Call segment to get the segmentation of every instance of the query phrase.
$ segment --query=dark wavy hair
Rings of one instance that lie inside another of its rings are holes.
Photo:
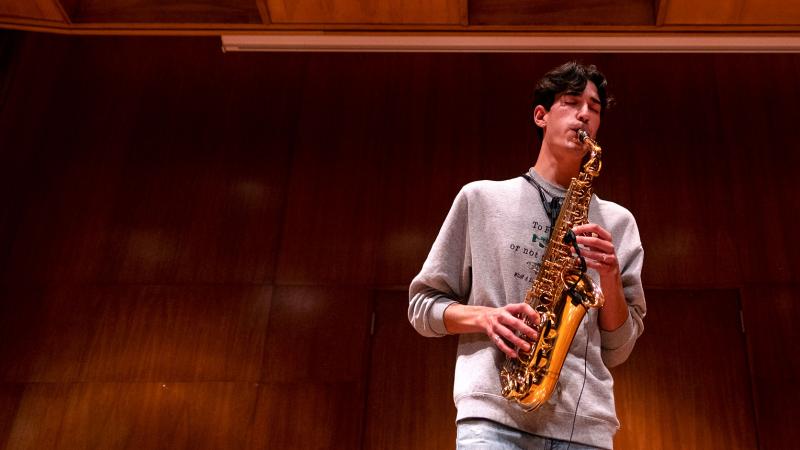
[[[601,116],[613,103],[613,99],[608,93],[608,87],[606,77],[593,65],[585,65],[575,61],[570,61],[546,73],[537,84],[533,96],[532,108],[541,105],[549,111],[557,96],[561,94],[580,95],[584,90],[588,81],[592,81],[597,88],[599,98],[601,105]],[[540,142],[543,138],[543,129],[537,126],[536,129]]]

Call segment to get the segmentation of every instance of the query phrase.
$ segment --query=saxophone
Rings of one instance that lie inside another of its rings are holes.
[[[571,180],[563,205],[553,230],[537,276],[525,296],[525,302],[533,307],[540,316],[540,324],[534,325],[525,317],[526,324],[537,330],[539,335],[533,342],[524,336],[520,336],[531,344],[531,349],[528,353],[519,349],[517,358],[507,358],[500,372],[502,396],[519,404],[527,411],[534,411],[546,402],[557,384],[560,372],[576,332],[588,308],[595,308],[603,306],[603,296],[590,278],[586,276],[586,265],[582,257],[576,258],[572,253],[573,248],[580,255],[572,227],[588,223],[588,210],[592,194],[592,182],[601,170],[601,147],[584,131],[579,129],[578,136],[581,143],[589,149],[590,154],[579,175]]]

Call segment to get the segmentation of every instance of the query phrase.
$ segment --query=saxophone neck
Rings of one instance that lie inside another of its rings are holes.
[[[585,131],[581,130],[579,132],[579,138],[583,145],[589,152],[589,157],[586,163],[583,165],[582,172],[592,177],[592,178],[598,176],[602,166],[602,162],[601,158],[602,154],[602,149],[596,141],[589,137]]]

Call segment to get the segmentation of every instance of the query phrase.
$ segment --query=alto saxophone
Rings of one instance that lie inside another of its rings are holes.
[[[581,129],[578,133],[579,140],[590,152],[589,158],[576,178],[572,178],[561,210],[553,230],[537,276],[525,296],[525,302],[533,307],[540,316],[540,322],[534,325],[525,317],[527,324],[538,331],[538,338],[532,341],[524,336],[520,336],[531,344],[531,350],[527,352],[518,349],[516,358],[507,357],[500,374],[503,397],[518,403],[527,411],[532,411],[543,405],[551,395],[557,383],[563,365],[576,332],[588,308],[597,308],[603,305],[603,294],[586,274],[586,264],[580,255],[572,227],[588,223],[588,210],[592,195],[592,182],[601,170],[601,147]],[[572,252],[573,248],[578,255],[577,259]]]

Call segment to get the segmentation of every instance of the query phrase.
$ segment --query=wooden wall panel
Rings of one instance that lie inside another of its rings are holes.
[[[113,192],[118,178],[113,162],[86,163],[79,161],[52,161],[52,165],[36,157],[26,169],[26,184],[18,195],[25,197],[15,212],[17,221],[8,242],[5,281],[22,280],[54,281],[83,280],[91,279],[101,270],[109,270],[109,266],[104,263],[104,254],[113,235],[108,218],[114,206]],[[153,258],[164,256],[164,248],[159,248]]]
[[[797,2],[785,1],[753,0],[744,0],[741,15],[741,23],[746,24],[776,24],[795,25],[800,24],[800,6]]]
[[[269,282],[278,264],[278,283],[349,283],[395,285],[406,283],[419,267],[457,189],[470,179],[515,177],[535,159],[526,106],[534,76],[568,57],[560,54],[530,58],[519,55],[361,55],[297,55],[225,55],[223,68],[205,70],[209,79],[195,80],[184,72],[167,76],[166,50],[154,50],[159,57],[127,73],[107,61],[89,76],[59,64],[38,62],[65,81],[96,87],[85,101],[56,90],[57,78],[39,79],[57,99],[43,116],[70,149],[47,159],[26,155],[9,157],[13,170],[29,172],[22,195],[8,198],[20,222],[9,225],[6,279],[147,282]],[[790,55],[735,56],[671,55],[621,57],[597,54],[591,59],[608,72],[621,103],[605,117],[600,142],[608,152],[597,192],[630,208],[638,219],[647,250],[646,281],[654,285],[735,285],[742,277],[787,282],[799,271],[782,236],[768,231],[792,222],[789,213],[798,201],[788,177],[777,177],[776,161],[795,164],[790,137],[779,130],[791,128],[788,94],[775,99],[776,109],[738,108],[737,98],[757,102],[765,85],[779,85],[786,74],[798,73],[797,59]],[[170,115],[183,110],[196,91],[212,92],[211,81],[232,83],[255,94],[213,93],[203,99],[233,114],[186,113],[185,123]],[[93,111],[123,112],[121,102],[140,112],[147,102],[160,102],[159,111],[117,122]],[[88,65],[114,42],[103,40],[95,51],[55,43]],[[31,149],[50,145],[43,135],[28,143],[9,130],[9,143]],[[57,120],[56,110],[80,104],[81,119]],[[28,120],[10,119],[25,130],[33,116],[13,96],[9,100]],[[772,132],[741,134],[726,132],[744,122]],[[124,149],[100,151],[115,136],[128,136]],[[112,75],[136,88],[124,95],[113,90]],[[223,62],[206,55],[192,64],[216,67]],[[677,68],[669,78],[648,77],[668,66]],[[770,148],[768,159],[751,148]],[[771,65],[781,68],[758,74],[758,68]],[[35,61],[19,71],[32,74]],[[271,63],[285,68],[282,72],[267,69]],[[173,50],[190,48],[179,40]],[[280,258],[269,257],[280,245]]]
[[[85,362],[82,368],[81,381],[257,381],[260,372],[270,306],[271,287],[218,285],[196,286],[137,286],[104,290],[99,293],[101,309],[95,317],[93,335],[84,354]]]
[[[692,2],[688,0],[670,0],[667,4],[664,25],[678,25],[693,24],[697,25],[714,24],[722,25],[726,24],[741,25],[795,25],[800,24],[800,6],[795,2],[788,1],[756,0],[716,0],[712,2]]]
[[[107,274],[101,273],[99,277],[131,282],[139,280],[158,281],[257,281],[270,279],[274,271],[274,261],[270,256],[276,249],[279,229],[273,218],[279,217],[283,202],[283,162],[277,157],[236,154],[224,148],[219,148],[202,156],[194,148],[189,154],[169,156],[157,153],[135,156],[145,161],[131,163],[121,176],[129,182],[122,186],[113,200],[127,206],[113,210],[110,218],[113,235],[109,238]]]
[[[218,380],[255,381],[259,378],[272,290],[268,287],[212,286],[121,286],[87,287],[52,284],[45,289],[4,288],[0,321],[0,363],[2,379],[6,381],[31,382],[120,381],[211,381]]]
[[[248,70],[241,59],[229,58],[225,66],[217,45],[176,69],[169,53],[189,51],[192,45],[165,48],[151,47],[143,58],[104,59],[100,54],[137,52],[132,44],[120,39],[101,39],[97,47],[77,41],[58,41],[53,47],[73,56],[74,65],[46,52],[20,62],[6,113],[15,128],[3,157],[9,164],[9,183],[21,187],[8,199],[18,220],[6,236],[5,280],[76,281],[114,281],[148,283],[187,282],[266,282],[273,277],[289,162],[287,127],[292,127],[292,88],[302,79],[291,73],[292,61],[285,65],[287,71],[264,75]],[[22,94],[31,88],[22,81],[29,75],[42,85],[43,95],[33,91],[30,107]],[[263,83],[285,86],[287,90],[257,91]],[[236,85],[252,95],[219,88],[228,82]],[[59,148],[51,155],[42,148]],[[46,124],[46,134],[36,124]],[[260,112],[267,103],[270,111]]]
[[[424,55],[409,58],[406,64],[392,64],[393,69],[386,75],[392,79],[386,95],[380,100],[382,138],[376,149],[382,156],[379,181],[381,189],[381,229],[378,239],[375,282],[380,285],[405,285],[418,272],[436,234],[461,186],[473,180],[482,178],[481,139],[483,135],[480,125],[483,94],[463,95],[480,86],[484,67],[479,61],[463,58],[458,65],[432,61]],[[460,114],[447,114],[452,109],[458,110]]]
[[[618,70],[625,66],[612,67],[608,77],[614,81],[619,107],[610,110],[604,119],[606,128],[601,127],[600,141],[604,148],[604,168],[598,180],[598,195],[621,203],[633,212],[637,220],[645,250],[644,281],[656,286],[735,286],[743,274],[737,249],[744,237],[734,218],[734,205],[740,201],[731,190],[740,182],[740,175],[730,167],[729,150],[724,151],[729,131],[740,125],[740,119],[721,115],[719,111],[723,106],[716,83],[717,68],[703,61],[709,58],[703,55],[660,55],[631,61],[632,70]],[[723,64],[730,69],[738,63],[744,64],[743,56],[729,56]],[[666,67],[681,67],[662,77],[646,75],[662,73]],[[729,70],[726,76],[738,80],[739,73]],[[779,122],[785,119],[776,114],[771,119]],[[733,111],[739,108],[725,103]]]
[[[12,18],[30,19],[60,22],[65,22],[64,18],[58,6],[58,0],[28,0],[24,1],[16,0],[0,0],[0,16],[4,16]]]
[[[0,378],[3,382],[29,382],[74,381],[79,379],[86,349],[91,339],[97,311],[102,308],[99,297],[77,287],[63,286],[3,286],[0,304]]]
[[[407,321],[408,295],[406,291],[379,291],[375,305],[375,330],[371,352],[364,449],[440,449],[452,447],[455,440],[455,408],[452,396],[452,390],[457,342],[457,336],[441,338],[425,338],[416,333]]]
[[[261,386],[252,427],[247,436],[247,448],[264,449],[302,448],[323,450],[337,448],[350,449],[360,448],[363,421],[364,389],[361,383],[324,381],[328,373],[320,371],[315,381],[306,381],[295,383],[279,383]]]
[[[97,23],[115,22],[128,23],[210,23],[233,24],[254,24],[261,23],[255,0],[203,0],[189,1],[173,0],[166,2],[155,0],[69,0],[72,21],[76,23],[86,22]]]
[[[262,391],[257,408],[256,422],[248,441],[253,448],[282,448],[286,446],[320,449],[335,448],[357,448],[361,439],[368,355],[371,303],[369,291],[361,288],[308,286],[278,286],[274,292],[263,361]]]
[[[461,13],[461,0],[441,0],[429,1],[417,0],[407,1],[395,0],[379,2],[360,2],[349,0],[266,0],[273,23],[349,23],[372,24],[456,24],[460,23]]]
[[[366,359],[371,313],[369,290],[359,288],[311,286],[280,286],[275,289],[272,300],[264,358],[262,380],[271,383],[291,383],[295,382],[310,383],[356,382],[362,378],[366,370]]]
[[[654,2],[647,0],[620,2],[613,0],[603,0],[588,2],[563,2],[556,0],[469,0],[469,24],[493,25],[654,25]]]
[[[757,446],[744,337],[741,328],[737,290],[647,290],[648,313],[645,322],[645,330],[629,360],[613,370],[617,408],[621,429],[615,439],[615,447],[622,449],[726,448],[731,449],[751,449]]]
[[[669,0],[666,4],[663,25],[670,25],[703,24],[714,24],[737,23],[739,18],[742,5],[746,0],[719,0],[712,2],[694,2],[690,0]]]
[[[15,383],[0,383],[0,448],[6,449],[9,436],[11,434],[12,426],[16,418],[19,406],[24,390],[24,385]]]
[[[11,406],[19,400],[13,420],[3,424],[10,428],[5,448],[9,450],[50,448],[157,449],[274,449],[292,447],[317,449],[342,448],[358,448],[362,417],[357,412],[363,402],[363,390],[353,388],[352,384],[336,384],[260,385],[256,383],[127,383],[83,383],[31,384],[20,394],[15,390],[9,393]]]
[[[793,108],[794,100],[800,97],[800,87],[786,79],[791,76],[800,75],[800,61],[795,57],[760,55],[750,55],[729,75],[730,63],[720,56],[714,61],[715,77],[713,82],[718,91],[720,125],[725,132],[721,134],[717,148],[721,149],[721,157],[712,164],[728,174],[727,179],[721,181],[724,191],[717,204],[726,210],[730,220],[728,225],[736,258],[742,269],[742,276],[737,280],[740,284],[769,282],[776,283],[797,283],[800,279],[800,263],[795,256],[798,250],[797,242],[791,238],[791,227],[800,209],[800,190],[791,169],[800,166],[800,156],[794,132],[794,115],[788,112]],[[719,209],[710,205],[709,210],[714,214],[719,214]]]
[[[797,345],[798,333],[795,319],[800,315],[800,307],[797,302],[798,284],[787,285],[749,285],[743,291],[743,308],[749,359],[753,381],[756,417],[758,421],[759,448],[765,450],[787,448],[793,447],[800,437],[800,430],[794,425],[800,414],[800,392],[796,385],[800,375],[800,352]]]
[[[31,75],[44,92],[38,96],[34,89],[17,96],[12,95],[5,111],[15,111],[18,117],[11,120],[12,124],[24,126],[18,131],[20,139],[4,149],[4,160],[12,161],[15,172],[9,173],[8,181],[19,187],[12,198],[18,222],[8,235],[7,253],[12,261],[4,273],[6,280],[41,279],[49,272],[51,279],[86,279],[97,267],[102,259],[98,253],[104,241],[103,216],[112,203],[109,197],[113,191],[118,153],[86,152],[72,160],[61,152],[48,153],[41,148],[51,148],[65,138],[88,135],[77,126],[81,118],[90,117],[95,119],[94,126],[102,128],[112,125],[110,132],[116,134],[119,130],[110,119],[115,112],[104,99],[113,98],[99,81],[93,91],[101,94],[101,98],[86,99],[85,108],[79,107],[75,114],[64,114],[61,110],[67,103],[62,100],[66,93],[75,91],[63,88],[68,84],[80,91],[95,80],[77,80],[66,71],[62,71],[63,58],[53,58],[48,54],[39,54],[39,61],[22,62],[17,69],[20,77]],[[72,127],[58,128],[62,121],[55,118],[62,115],[72,120]],[[53,50],[75,55],[62,40]],[[38,64],[41,74],[31,73]],[[33,94],[26,105],[26,94]],[[80,131],[70,133],[69,128]],[[18,91],[15,85],[11,93]],[[19,90],[26,90],[23,84]],[[48,143],[42,141],[55,139]]]
[[[299,113],[294,151],[276,282],[280,284],[369,284],[373,281],[375,265],[375,243],[381,220],[381,207],[378,186],[387,168],[380,166],[382,150],[386,137],[376,134],[374,130],[381,130],[384,119],[380,109],[387,85],[382,75],[391,70],[389,66],[375,66],[355,55],[343,55],[341,60],[334,56],[323,55],[309,63],[307,83],[301,100],[302,108]]]
[[[148,383],[78,383],[74,384],[33,384],[26,388],[6,446],[7,450],[53,448],[97,448],[110,449],[148,448],[239,449],[250,448],[246,440],[249,430],[253,428],[260,387],[249,383],[190,383],[186,384]]]

